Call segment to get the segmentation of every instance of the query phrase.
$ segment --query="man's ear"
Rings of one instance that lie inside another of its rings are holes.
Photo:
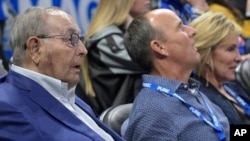
[[[156,40],[152,40],[150,43],[152,50],[157,53],[161,55],[167,56],[168,54],[168,52],[165,46],[163,46],[163,45],[160,41]]]
[[[29,37],[26,42],[27,49],[29,53],[29,55],[34,63],[37,64],[38,64],[40,59],[40,55],[41,47],[40,49],[41,44],[39,38],[32,36],[34,37]]]

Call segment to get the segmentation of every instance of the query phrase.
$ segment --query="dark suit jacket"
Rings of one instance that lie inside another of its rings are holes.
[[[88,141],[92,140],[101,141],[103,140],[98,134],[81,121],[74,115],[65,107],[42,87],[34,81],[26,77],[15,72],[10,70],[8,74],[4,76],[0,77],[0,140],[2,141],[6,140],[25,141]],[[82,101],[77,97],[76,100],[76,104],[83,110],[104,130],[111,135],[114,139],[118,141],[123,139],[97,119],[95,115],[91,109],[86,103]]]

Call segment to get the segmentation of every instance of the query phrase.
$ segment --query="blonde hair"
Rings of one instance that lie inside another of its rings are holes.
[[[132,7],[134,3],[134,0],[100,0],[97,8],[93,18],[89,26],[85,36],[85,40],[84,43],[88,50],[88,41],[93,35],[109,25],[113,25],[120,26],[126,23],[126,20],[129,14],[129,12]],[[91,79],[89,73],[87,56],[83,57],[82,71],[85,83],[85,90],[86,94],[95,97],[95,92],[93,88]]]
[[[134,3],[134,0],[100,0],[99,4],[97,8],[94,16],[90,24],[86,33],[85,40],[87,43],[88,41],[88,39],[96,33],[109,25],[115,25],[119,26],[125,23],[126,22],[126,18],[128,17],[130,9],[131,9]]]
[[[195,48],[197,48],[201,56],[201,61],[197,67],[196,70],[198,76],[202,76],[201,75],[204,71],[204,66],[208,61],[213,72],[214,71],[213,64],[211,56],[212,53],[219,44],[225,44],[229,42],[236,36],[234,35],[240,34],[240,27],[237,26],[233,21],[229,19],[223,14],[219,12],[214,12],[210,11],[203,14],[194,20],[189,25],[197,30],[195,37]]]

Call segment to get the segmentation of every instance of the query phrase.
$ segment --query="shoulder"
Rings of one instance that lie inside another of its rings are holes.
[[[249,97],[250,93],[245,90],[240,84],[234,81],[231,82],[228,82],[224,85],[226,85],[232,90],[236,93],[241,96],[246,100],[249,102],[250,102],[250,95]]]
[[[110,25],[106,27],[102,30],[102,31],[106,33],[107,34],[117,33],[118,34],[123,34],[122,30],[117,26],[115,25]]]
[[[101,30],[95,34],[94,34],[92,38],[101,39],[107,36],[116,34],[117,35],[122,35],[124,34],[122,30],[117,26],[113,25],[110,25],[106,27]]]
[[[133,106],[133,110],[136,115],[140,115],[140,114],[144,116],[145,115],[149,117],[147,118],[159,117],[157,116],[161,117],[163,115],[168,115],[169,113],[169,116],[173,114],[170,113],[173,112],[179,109],[180,107],[178,100],[175,98],[170,96],[164,95],[160,93],[155,91],[147,90],[143,89],[137,96],[134,102]]]
[[[118,27],[114,25],[109,25],[111,26],[108,26],[104,28],[98,32],[93,35],[87,42],[87,45],[86,46],[88,49],[94,46],[96,46],[96,44],[107,44],[108,41],[106,40],[110,40],[110,39],[114,41],[123,41],[123,36],[124,34],[122,30]]]
[[[7,103],[14,103],[16,99],[19,99],[19,96],[15,94],[17,94],[21,92],[21,88],[20,90],[19,87],[15,86],[16,85],[20,86],[18,84],[20,83],[16,82],[15,85],[11,82],[8,81],[15,81],[15,77],[10,73],[8,73],[8,74],[1,77],[0,80],[0,92],[1,90],[0,102],[4,102],[3,101]],[[18,80],[21,81],[23,80]]]

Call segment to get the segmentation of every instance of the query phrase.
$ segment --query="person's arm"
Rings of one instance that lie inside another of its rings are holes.
[[[192,7],[196,9],[201,12],[205,12],[209,10],[209,7],[207,2],[205,1],[207,0],[188,0],[188,4],[189,2],[191,6],[192,4]]]
[[[240,56],[242,56],[242,60],[250,59],[250,53],[246,54]]]
[[[189,23],[198,17],[205,12],[207,12],[209,9],[208,2],[207,4],[206,0],[188,0],[184,5],[184,9],[186,9],[186,11],[189,11],[188,18],[189,21],[187,22]]]

